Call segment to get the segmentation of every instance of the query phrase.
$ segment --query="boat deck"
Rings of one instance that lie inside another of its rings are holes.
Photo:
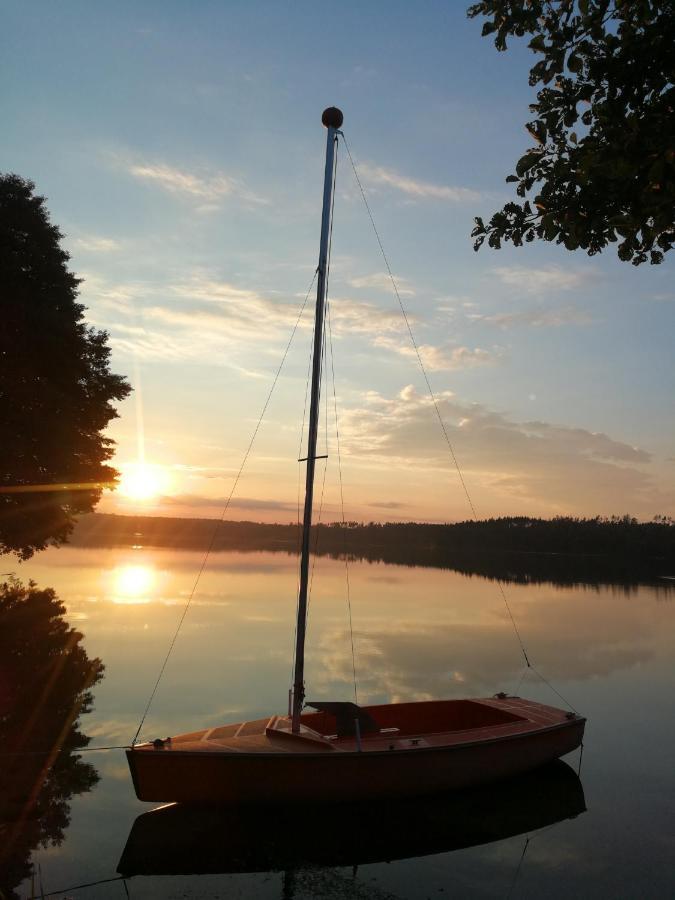
[[[440,701],[367,707],[363,708],[382,727],[375,732],[363,734],[358,742],[355,736],[338,736],[330,731],[336,725],[333,717],[321,712],[306,713],[302,716],[300,733],[292,734],[289,716],[276,716],[226,725],[178,735],[161,741],[136,745],[135,752],[194,753],[273,754],[322,754],[411,750],[484,742],[523,735],[569,724],[570,715],[559,709],[516,697],[496,697],[471,700]]]

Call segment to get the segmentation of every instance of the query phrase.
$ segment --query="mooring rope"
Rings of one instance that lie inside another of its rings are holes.
[[[81,754],[81,753],[132,749],[129,743],[124,745],[116,745],[73,748],[65,747],[40,750],[36,750],[4,751],[0,752],[0,758],[7,757],[40,756],[56,755],[64,753]]]
[[[119,875],[108,878],[100,879],[95,881],[69,886],[66,888],[55,891],[41,891],[41,897],[62,896],[74,891],[81,890],[105,884],[109,884],[120,881],[125,882],[127,876],[123,875]],[[125,888],[126,891],[126,883]]]
[[[530,836],[526,834],[526,836],[522,852],[508,891],[506,895],[506,900],[510,900],[512,896],[522,868],[523,864],[530,842]]]

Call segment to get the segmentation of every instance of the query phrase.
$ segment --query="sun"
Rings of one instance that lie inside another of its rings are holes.
[[[164,466],[142,462],[125,464],[121,466],[121,476],[116,490],[123,496],[138,501],[145,501],[153,499],[168,490],[170,478]]]

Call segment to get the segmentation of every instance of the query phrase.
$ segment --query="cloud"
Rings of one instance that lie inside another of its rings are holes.
[[[592,320],[588,313],[573,306],[568,306],[555,309],[536,309],[510,313],[498,313],[489,315],[481,314],[469,314],[466,318],[506,329],[517,326],[538,327],[560,327],[566,325],[583,325],[590,324]]]
[[[591,515],[630,512],[649,514],[675,501],[672,487],[659,485],[650,466],[651,454],[599,432],[541,421],[520,422],[478,404],[463,404],[450,391],[437,394],[438,407],[453,448],[465,471],[470,487],[478,489],[482,506],[517,509]],[[453,464],[438,423],[432,401],[409,386],[392,398],[370,392],[360,407],[342,410],[341,436],[344,453],[388,467],[394,464],[452,471]]]
[[[301,304],[264,296],[251,288],[247,290],[197,272],[191,277],[173,284],[110,284],[100,277],[86,278],[82,297],[90,308],[89,319],[110,332],[112,345],[119,350],[157,359],[209,359],[216,362],[224,362],[223,351],[228,351],[227,365],[231,365],[234,354],[254,344],[259,348],[266,342],[276,342],[288,336],[299,315]],[[311,316],[307,310],[299,326],[302,330],[311,328]]]
[[[400,332],[404,324],[400,313],[397,309],[389,310],[384,310],[372,304],[347,299],[335,298],[330,300],[330,308],[331,326],[335,334],[355,333],[380,335],[384,332]],[[414,317],[408,316],[410,322],[415,322]]]
[[[224,174],[205,179],[190,173],[181,171],[165,164],[148,164],[146,165],[132,165],[129,169],[130,174],[140,179],[155,182],[159,187],[172,192],[191,194],[204,199],[212,199],[230,194],[234,188],[230,180]]]
[[[220,209],[223,198],[233,197],[253,205],[267,205],[268,200],[250,191],[241,180],[226,174],[219,170],[194,172],[175,167],[163,161],[147,162],[136,162],[117,157],[118,161],[130,175],[140,180],[154,185],[167,192],[180,195],[201,202],[197,208],[199,212],[212,212]]]
[[[236,509],[292,512],[297,515],[297,503],[257,498],[233,497],[229,504],[229,509]],[[199,495],[185,494],[166,496],[161,497],[162,506],[181,506],[201,508],[215,508],[221,510],[225,509],[227,502],[227,497],[207,497]]]
[[[255,346],[259,352],[287,339],[299,317],[300,305],[297,297],[290,302],[278,296],[267,296],[254,289],[241,287],[202,272],[195,272],[189,277],[167,284],[132,283],[110,284],[99,276],[86,276],[82,297],[89,307],[89,318],[92,323],[109,331],[112,345],[119,351],[153,359],[211,360],[232,366],[235,356]],[[397,309],[384,310],[375,305],[346,298],[333,298],[330,302],[331,327],[336,338],[348,334],[374,338],[401,331],[402,321]],[[308,331],[313,325],[312,304],[308,303],[299,324],[299,330]],[[251,376],[259,373],[241,370]]]
[[[233,467],[219,466],[202,466],[181,464],[177,464],[173,467],[182,473],[186,474],[188,478],[225,479],[230,479],[236,475],[237,469]],[[209,450],[214,450],[220,453],[224,453],[224,448],[217,446],[206,446],[202,449]]]
[[[419,200],[429,199],[455,203],[460,203],[479,200],[481,196],[478,192],[467,188],[442,185],[415,179],[387,168],[363,163],[358,168],[363,181],[369,184],[384,185],[399,191],[409,197]]]
[[[544,268],[531,268],[516,266],[508,266],[498,267],[493,270],[499,279],[506,285],[527,293],[534,294],[575,289],[595,278],[595,273],[588,271],[574,271],[552,265]]]
[[[96,253],[106,253],[115,252],[121,249],[121,242],[112,239],[94,235],[86,235],[75,239],[72,243],[73,249]]]
[[[111,284],[101,277],[89,272],[81,272],[83,281],[79,292],[87,306],[94,304],[94,309],[88,309],[87,318],[95,324],[104,324],[97,320],[101,318],[99,310],[104,310],[125,315],[131,314],[144,291],[142,286],[135,283]]]
[[[501,353],[496,351],[490,351],[479,348],[470,349],[464,346],[455,347],[420,344],[418,349],[423,362],[426,368],[433,371],[445,371],[458,370],[480,366],[495,364],[500,359]],[[389,350],[417,361],[417,354],[409,341],[401,340],[385,336],[377,336],[373,342],[375,346]]]
[[[360,288],[372,288],[390,293],[393,291],[391,276],[385,272],[378,272],[370,275],[354,278],[349,280],[349,284],[353,287]],[[415,292],[409,286],[407,280],[398,276],[393,276],[399,294],[404,295],[413,296]]]

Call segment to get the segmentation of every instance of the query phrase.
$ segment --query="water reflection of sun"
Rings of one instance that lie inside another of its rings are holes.
[[[156,582],[155,570],[148,565],[123,565],[113,571],[112,584],[113,602],[125,604],[137,604],[150,602]]]

